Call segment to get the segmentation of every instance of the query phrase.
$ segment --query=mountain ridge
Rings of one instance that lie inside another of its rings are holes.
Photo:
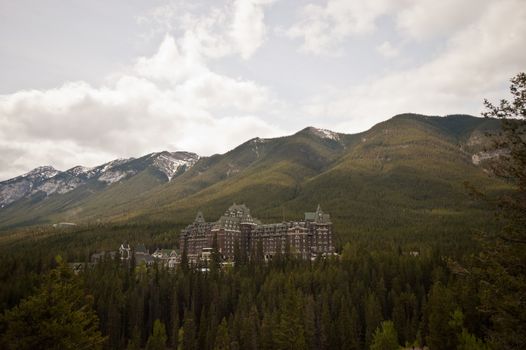
[[[467,180],[493,190],[500,190],[506,186],[486,173],[484,163],[492,159],[488,156],[478,163],[473,160],[490,142],[486,132],[498,130],[499,121],[462,115],[439,117],[405,114],[396,116],[358,134],[346,134],[313,127],[307,127],[291,135],[274,138],[253,138],[225,153],[195,159],[194,163],[178,172],[171,168],[167,175],[152,165],[152,158],[161,159],[170,153],[157,152],[128,161],[115,167],[111,183],[89,180],[66,193],[23,198],[0,210],[0,229],[61,221],[75,222],[108,221],[168,221],[176,223],[189,222],[199,207],[216,216],[230,202],[246,202],[261,219],[278,220],[286,210],[292,216],[298,214],[306,205],[313,206],[320,202],[345,223],[348,217],[363,221],[366,226],[378,221],[424,220],[432,209],[438,212],[468,212],[473,209],[462,185]],[[376,217],[375,209],[380,213],[385,210],[385,218]],[[142,169],[129,177],[126,172]],[[406,215],[410,212],[415,212],[414,218]],[[353,226],[347,223],[345,230]],[[349,215],[348,210],[357,211]]]
[[[173,152],[163,151],[148,154],[138,158],[119,158],[94,167],[75,166],[64,171],[57,170],[51,166],[41,166],[17,177],[0,182],[0,207],[4,207],[19,200],[43,191],[48,196],[56,193],[61,194],[67,193],[82,185],[86,185],[90,180],[94,179],[105,184],[109,185],[134,175],[148,166],[154,166],[157,170],[165,175],[168,181],[193,165],[200,158],[197,154],[183,151]],[[137,166],[130,166],[130,163],[145,161],[148,163]]]

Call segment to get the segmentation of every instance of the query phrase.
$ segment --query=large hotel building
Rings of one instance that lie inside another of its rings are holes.
[[[183,230],[180,237],[180,251],[186,250],[189,260],[194,261],[204,258],[212,249],[214,238],[216,236],[218,250],[225,260],[233,261],[235,247],[238,243],[240,251],[244,251],[249,256],[259,250],[263,252],[264,258],[268,260],[278,253],[284,253],[288,244],[291,253],[304,259],[310,259],[315,257],[334,253],[334,245],[332,227],[329,214],[324,213],[318,205],[316,212],[306,212],[303,221],[292,221],[269,224],[264,224],[250,215],[250,210],[244,205],[233,204],[216,222],[206,222],[201,212],[198,212],[195,221]]]

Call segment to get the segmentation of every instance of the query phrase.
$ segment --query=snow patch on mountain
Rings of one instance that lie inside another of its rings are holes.
[[[82,166],[76,166],[66,171],[66,173],[71,174],[69,175],[76,176],[87,175],[93,168],[86,167]]]
[[[29,181],[24,179],[17,182],[10,183],[1,185],[3,186],[0,189],[0,205],[4,206],[12,203],[22,198],[30,191],[32,187],[32,183]]]
[[[480,165],[482,162],[494,159],[507,154],[509,153],[509,150],[501,149],[497,149],[499,150],[487,151],[483,151],[476,153],[472,155],[472,163],[475,165]]]
[[[48,179],[53,177],[61,172],[50,166],[44,166],[33,169],[29,172],[15,178],[0,182],[0,207],[4,207],[30,194],[35,187]]]
[[[107,184],[112,184],[131,176],[135,175],[137,173],[134,171],[130,170],[126,171],[116,170],[111,170],[104,172],[98,179],[98,180]]]
[[[255,138],[250,140],[251,146],[252,144],[252,149],[256,155],[257,158],[261,157],[260,156],[259,144],[262,144],[266,142],[268,140],[257,137]]]
[[[44,192],[48,196],[55,193],[63,194],[72,191],[83,183],[79,178],[73,177],[68,179],[66,178],[60,178],[56,176],[44,182],[40,185],[34,188],[31,192],[32,195],[40,191]]]
[[[136,158],[121,158],[114,160],[104,164],[94,169],[100,173],[104,173],[110,169],[122,165],[135,159]]]
[[[88,179],[96,177],[99,182],[105,183],[109,185],[134,175],[138,172],[133,170],[129,170],[115,169],[129,162],[134,160],[136,158],[120,158],[91,169],[86,172],[85,175]]]
[[[308,130],[313,134],[318,137],[325,139],[330,139],[336,141],[340,141],[340,135],[337,133],[327,129],[316,128],[314,127],[309,127]]]
[[[149,167],[153,167],[165,174],[169,181],[177,175],[187,170],[195,164],[199,158],[196,154],[187,152],[167,152],[152,153],[149,158],[154,158],[145,162],[136,162],[136,158],[117,159],[93,168],[77,166],[62,172],[50,166],[39,167],[23,175],[0,183],[0,208],[3,208],[21,199],[29,197],[38,193],[43,193],[47,196],[58,194],[64,194],[74,190],[80,186],[88,184],[92,181],[98,181],[106,185],[110,185],[131,177]]]
[[[166,175],[170,182],[174,176],[179,173],[187,170],[195,164],[199,158],[196,154],[187,152],[162,152],[158,153],[154,153],[150,156],[154,158],[153,165],[160,171]]]
[[[4,182],[15,182],[18,180],[22,179],[26,179],[32,181],[43,181],[56,175],[61,172],[51,166],[42,166],[34,169],[29,172],[22,175],[13,179],[11,179]]]

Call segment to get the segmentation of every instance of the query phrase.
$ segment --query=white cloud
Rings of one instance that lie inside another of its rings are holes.
[[[302,8],[299,21],[289,28],[286,33],[288,37],[296,39],[298,38],[304,40],[301,47],[303,51],[318,54],[327,54],[331,55],[340,53],[342,42],[350,36],[367,34],[373,32],[376,28],[376,22],[379,17],[389,12],[396,2],[385,0],[360,0],[356,1],[342,0],[328,0],[324,6],[309,4]]]
[[[262,120],[262,113],[275,103],[268,89],[250,80],[230,77],[210,70],[208,60],[228,54],[237,54],[246,59],[263,43],[265,35],[262,9],[271,2],[255,1],[246,2],[240,1],[221,11],[214,8],[207,16],[195,17],[189,14],[184,17],[184,30],[178,38],[166,34],[154,56],[137,58],[135,64],[121,72],[113,74],[101,85],[97,87],[82,81],[66,83],[57,88],[40,90],[24,90],[0,96],[0,150],[7,150],[10,155],[8,167],[0,163],[0,179],[4,179],[44,164],[50,164],[63,169],[80,164],[91,166],[118,157],[136,156],[163,149],[192,151],[204,155],[225,151],[254,136],[270,137],[281,134],[282,130]],[[227,20],[231,14],[234,19],[231,26]]]
[[[492,4],[491,0],[467,0],[463,1],[449,0],[326,0],[325,5],[309,4],[301,8],[300,19],[285,32],[289,38],[302,39],[301,50],[308,53],[329,55],[340,54],[345,46],[345,41],[351,37],[368,35],[373,33],[377,30],[379,18],[386,17],[391,17],[395,24],[395,29],[405,38],[413,40],[421,40],[433,38],[438,36],[445,37],[463,28],[476,20],[486,11],[488,6]],[[378,48],[384,52],[393,52],[385,48]]]
[[[195,59],[199,54],[203,58],[218,58],[230,55],[239,55],[244,59],[249,59],[265,41],[267,37],[267,31],[264,19],[264,10],[277,0],[236,0],[228,2],[222,6],[212,6],[208,9],[198,5],[191,5],[175,2],[158,6],[151,10],[149,15],[138,18],[139,23],[144,23],[150,25],[150,33],[144,38],[148,39],[160,33],[167,33],[182,32],[181,48],[188,53],[192,52]]]
[[[384,41],[384,42],[376,47],[376,50],[383,56],[387,58],[391,58],[395,57],[399,55],[399,50],[395,47],[388,41]]]
[[[268,5],[274,2],[274,0],[237,0],[234,4],[234,18],[229,32],[230,36],[237,47],[239,52],[243,58],[247,59],[259,48],[266,38],[266,28],[264,22],[264,6]]]
[[[164,81],[176,84],[193,76],[202,74],[206,69],[199,55],[192,51],[182,53],[173,36],[166,35],[161,44],[156,54],[150,57],[140,57],[132,70],[140,76],[157,81]]]
[[[362,84],[350,87],[344,91],[332,90],[313,98],[305,107],[305,111],[313,116],[324,116],[328,127],[349,131],[358,131],[363,130],[388,117],[398,113],[415,112],[430,114],[470,113],[477,114],[482,110],[482,101],[484,97],[494,97],[502,92],[503,84],[518,72],[525,70],[526,52],[523,48],[523,39],[526,35],[526,8],[520,0],[497,1],[486,8],[477,20],[455,33],[448,41],[444,50],[433,59],[413,68],[391,72]]]
[[[491,4],[491,0],[465,0],[461,1],[453,0],[410,0],[396,12],[396,23],[397,27],[404,35],[414,39],[420,40],[427,39],[438,36],[446,36],[459,30],[474,22],[487,10],[487,6]]]

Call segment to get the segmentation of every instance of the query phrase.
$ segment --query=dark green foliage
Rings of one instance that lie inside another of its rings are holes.
[[[153,332],[149,338],[146,346],[146,350],[164,350],[166,347],[167,338],[166,334],[165,325],[161,321],[157,319],[154,323],[153,328]]]
[[[430,348],[439,350],[442,349],[446,350],[456,348],[457,342],[456,332],[455,328],[451,326],[450,321],[451,316],[456,308],[455,302],[451,290],[442,285],[440,281],[434,283],[429,295],[429,299],[427,305],[428,327],[428,334],[426,341]]]
[[[466,293],[454,275],[450,273],[435,247],[429,246],[416,257],[400,252],[398,244],[393,244],[391,249],[374,249],[376,243],[364,238],[347,247],[343,258],[314,261],[301,261],[289,256],[264,265],[250,261],[234,269],[218,270],[214,273],[202,273],[192,268],[168,270],[160,266],[148,268],[141,266],[134,267],[122,261],[108,259],[80,273],[78,279],[83,281],[87,293],[93,295],[94,307],[100,319],[100,331],[108,338],[104,346],[108,349],[136,348],[156,344],[155,339],[162,339],[160,343],[184,349],[367,349],[373,340],[373,335],[383,319],[392,319],[401,344],[415,343],[418,332],[432,343],[433,337],[445,328],[456,343],[463,328],[449,326],[451,315],[447,303],[454,306]],[[479,315],[475,309],[464,322],[471,335],[481,339],[481,328],[475,329],[471,327]],[[432,275],[437,280],[452,280],[450,288],[439,282],[432,283]],[[31,257],[27,256],[18,260],[20,264],[31,261]],[[1,289],[8,290],[10,286],[3,284]],[[14,250],[6,255],[21,254]]]
[[[287,291],[285,293],[279,307],[279,324],[275,327],[276,331],[273,333],[276,349],[290,350],[303,349],[306,347],[303,321],[303,307],[301,301],[301,296],[290,281],[286,286]]]
[[[140,350],[141,348],[141,341],[140,332],[136,328],[132,331],[131,338],[128,343],[127,350]]]
[[[376,330],[373,336],[372,343],[370,347],[371,350],[397,350],[399,347],[397,334],[394,325],[392,321],[384,321]]]
[[[59,266],[51,271],[45,278],[41,286],[35,294],[25,299],[16,307],[5,312],[1,317],[2,333],[0,339],[0,347],[4,349],[30,350],[37,349],[80,349],[85,348],[96,349],[101,348],[105,339],[101,336],[98,326],[98,319],[91,307],[92,299],[84,294],[81,282],[65,265],[59,261]]]
[[[217,332],[213,349],[216,350],[229,350],[230,348],[230,338],[228,332],[228,328],[225,317],[223,318],[217,330]]]
[[[471,266],[471,279],[480,286],[481,309],[490,318],[492,325],[489,336],[489,342],[494,348],[521,349],[526,348],[526,300],[525,296],[526,284],[526,123],[526,73],[520,73],[511,80],[511,93],[513,97],[512,101],[502,100],[497,107],[485,100],[487,110],[484,115],[503,119],[503,133],[496,138],[494,147],[498,150],[508,150],[495,163],[492,168],[497,175],[510,181],[514,186],[514,192],[502,197],[495,203],[500,226],[494,231],[487,231],[481,236],[482,250]]]
[[[365,301],[365,339],[366,347],[371,344],[373,333],[377,328],[380,324],[383,318],[382,315],[380,302],[374,293],[370,293]]]
[[[340,340],[340,349],[352,349],[354,344],[353,343],[353,337],[357,337],[354,339],[358,339],[357,335],[353,335],[353,328],[350,311],[349,310],[349,304],[348,300],[344,298],[340,304],[340,310],[337,323],[338,329],[338,337]]]
[[[183,326],[183,340],[182,345],[183,349],[188,350],[193,350],[197,349],[196,332],[196,325],[193,314],[188,309],[186,313],[185,311],[185,316]]]
[[[461,310],[459,308],[453,312],[449,325],[453,328],[457,328],[458,337],[458,341],[457,350],[489,350],[489,348],[483,341],[472,334],[464,327],[464,316]]]

